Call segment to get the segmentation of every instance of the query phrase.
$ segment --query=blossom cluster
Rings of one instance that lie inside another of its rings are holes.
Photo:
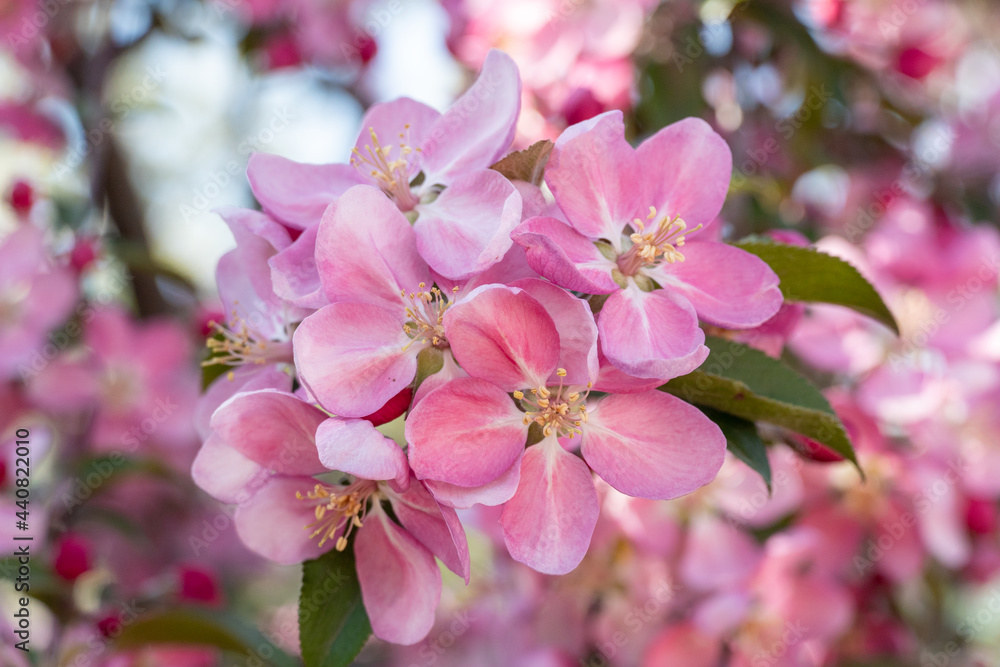
[[[774,321],[738,336],[777,355],[785,348],[838,379],[826,394],[853,437],[864,480],[841,458],[815,441],[761,430],[771,443],[772,488],[730,454],[715,481],[674,503],[658,503],[628,496],[600,483],[601,513],[588,557],[575,572],[557,580],[533,575],[506,559],[492,508],[481,508],[468,522],[486,539],[477,558],[494,563],[472,594],[455,586],[445,598],[437,624],[425,641],[412,647],[386,647],[387,665],[424,664],[430,655],[441,665],[523,663],[606,665],[776,666],[879,664],[995,665],[998,654],[1000,539],[996,401],[1000,388],[997,302],[1000,236],[995,229],[936,214],[927,202],[911,196],[896,200],[862,242],[854,246],[835,234],[819,240],[818,248],[853,261],[884,293],[900,321],[901,336],[834,305],[792,306],[778,332]]]
[[[655,388],[700,366],[708,353],[699,320],[728,328],[753,328],[775,315],[782,301],[776,274],[758,257],[718,241],[710,228],[725,199],[733,159],[724,141],[704,121],[690,119],[668,126],[634,149],[625,139],[621,112],[608,112],[568,128],[552,146],[543,184],[509,179],[492,167],[509,151],[518,119],[520,79],[512,59],[492,50],[473,85],[444,114],[407,98],[372,106],[348,163],[302,165],[273,155],[255,154],[247,167],[250,183],[263,211],[222,210],[239,246],[220,260],[217,280],[229,320],[217,324],[208,363],[235,366],[209,388],[201,407],[207,439],[193,467],[199,486],[224,502],[237,503],[236,526],[247,547],[277,562],[298,563],[332,549],[354,549],[363,600],[376,636],[402,645],[420,641],[431,628],[442,585],[435,557],[468,582],[469,548],[456,509],[502,505],[499,523],[510,556],[543,573],[564,574],[580,565],[600,514],[594,476],[630,497],[676,499],[712,481],[722,464],[726,446],[722,432],[701,410]],[[396,420],[396,431],[376,427]]]

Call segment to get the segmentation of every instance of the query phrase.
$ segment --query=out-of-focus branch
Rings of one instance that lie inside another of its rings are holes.
[[[105,204],[125,243],[148,250],[148,241],[141,204],[129,178],[126,159],[116,137],[110,136],[107,140],[107,145],[101,156],[101,164],[93,166],[99,171],[95,174],[95,197],[99,205]],[[168,312],[170,308],[160,291],[153,273],[138,270],[131,265],[129,269],[139,315],[144,318]]]

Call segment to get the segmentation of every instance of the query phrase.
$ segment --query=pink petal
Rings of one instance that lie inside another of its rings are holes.
[[[512,466],[493,481],[478,487],[464,487],[433,480],[426,480],[425,485],[432,494],[441,504],[460,509],[466,509],[478,504],[489,506],[497,506],[506,502],[515,494],[520,478],[521,459],[519,456]]]
[[[383,640],[397,644],[410,645],[417,643],[427,635],[433,625],[441,591],[441,575],[433,555],[410,534],[388,518],[378,506],[374,506],[363,528],[359,530],[354,540],[354,550],[363,601],[375,635]]]
[[[712,481],[716,476],[725,458],[726,440],[719,427],[695,407],[673,396],[655,390],[634,394],[615,394],[599,399],[591,409],[588,422],[583,428],[581,451],[588,465],[614,488],[630,496],[654,499],[672,499],[689,493]]]
[[[227,321],[231,323],[237,318],[266,340],[284,339],[287,335],[285,322],[305,315],[274,294],[271,288],[270,268],[265,257],[257,264],[247,260],[246,254],[237,249],[224,254],[216,266],[216,280]],[[262,292],[257,289],[267,290]]]
[[[329,541],[321,548],[318,543],[320,538],[311,538],[308,526],[316,521],[314,503],[296,498],[297,492],[304,496],[315,488],[315,480],[311,477],[279,477],[271,477],[247,502],[238,506],[234,519],[236,530],[242,542],[252,551],[270,560],[283,564],[294,564],[317,557],[334,546]]]
[[[369,186],[357,186],[344,194],[323,216],[316,243],[316,256],[320,278],[327,297],[331,303],[348,302],[376,303],[389,307],[402,306],[401,290],[416,290],[421,282],[430,284],[431,279],[429,269],[417,252],[415,234],[409,222],[388,197],[379,190]]]
[[[199,400],[196,412],[196,426],[202,439],[207,439],[211,431],[210,424],[211,418],[216,409],[237,393],[253,391],[260,389],[271,388],[284,392],[290,392],[292,387],[292,379],[290,375],[282,371],[275,365],[260,366],[254,364],[237,367],[232,371],[233,379],[229,379],[227,374],[222,375],[213,382]]]
[[[469,584],[470,568],[470,560],[467,539],[464,529],[453,508],[440,505],[420,480],[413,479],[407,490],[397,495],[391,493],[390,498],[396,516],[404,528],[454,572],[465,579]]]
[[[404,452],[394,441],[384,436],[368,421],[361,419],[343,419],[335,417],[325,420],[319,427],[316,434],[316,443],[320,460],[328,469],[340,471],[362,479],[383,481],[394,480],[402,486],[409,482],[410,471]]]
[[[608,361],[632,377],[666,379],[685,375],[697,368],[709,354],[704,344],[704,333],[698,326],[697,316],[690,304],[680,297],[674,296],[667,290],[656,290],[646,293],[631,283],[627,289],[617,291],[605,302],[597,321],[602,350]]]
[[[720,212],[728,190],[732,172],[732,153],[725,141],[703,120],[694,117],[681,120],[662,129],[642,143],[636,151],[637,162],[643,166],[639,174],[645,190],[644,206],[656,206],[659,216],[679,216],[692,228],[700,224],[709,225]]]
[[[423,146],[423,168],[429,184],[441,183],[448,184],[461,174],[470,170],[486,168],[498,161],[506,152],[513,140],[520,108],[521,83],[517,67],[513,60],[503,52],[494,49],[487,54],[480,73],[473,85],[438,119]]]
[[[274,294],[299,307],[316,309],[326,305],[328,301],[323,290],[315,257],[316,243],[319,230],[319,224],[306,229],[293,243],[270,258],[269,263]]]
[[[0,243],[0,284],[15,284],[24,279],[34,276],[46,261],[46,248],[44,235],[41,230],[33,225],[21,225],[5,236]]]
[[[248,161],[247,175],[252,191],[264,210],[292,228],[305,229],[318,223],[327,207],[349,188],[365,181],[355,168],[345,164],[330,164],[322,165],[302,164],[270,153],[253,153]]]
[[[417,206],[419,216],[414,228],[420,254],[436,272],[453,279],[464,279],[481,272],[500,261],[512,244],[510,233],[521,221],[521,197],[512,184],[498,172],[486,169],[463,173],[431,203]]]
[[[597,377],[599,366],[598,362],[597,329],[592,312],[588,303],[565,290],[549,282],[539,279],[531,278],[515,282],[511,286],[524,290],[541,304],[552,319],[560,338],[560,354],[558,366],[568,372],[563,380],[566,385],[576,384],[585,385]],[[549,378],[549,384],[559,384],[559,379],[554,375]]]
[[[500,262],[466,280],[452,280],[434,272],[434,279],[439,288],[450,294],[454,294],[453,301],[463,298],[477,288],[489,284],[504,284],[508,285],[517,280],[525,278],[537,278],[538,274],[528,265],[524,249],[513,243]]]
[[[73,360],[57,357],[41,367],[39,373],[28,379],[28,391],[32,402],[45,409],[58,413],[80,410],[97,403],[101,395],[100,379],[95,371],[94,365],[88,360]]]
[[[783,301],[778,277],[763,260],[743,250],[724,243],[706,242],[691,242],[680,248],[686,260],[672,264],[662,264],[647,272],[664,288],[679,294],[691,302],[700,318],[714,325],[730,328],[745,328],[760,325],[777,313]]]
[[[665,381],[657,378],[635,378],[623,372],[611,364],[599,348],[598,355],[600,367],[599,375],[593,387],[595,391],[627,394],[650,390],[662,385]]]
[[[264,389],[235,395],[224,404],[213,414],[210,425],[220,440],[257,463],[283,475],[312,475],[325,470],[318,457],[315,442],[316,429],[327,418],[323,412],[289,394],[273,389]]]
[[[615,248],[620,248],[622,228],[634,219],[642,206],[642,174],[647,166],[637,161],[635,151],[625,139],[622,111],[607,112],[571,127],[556,142],[545,170],[545,180],[573,228],[586,237],[609,240]]]
[[[286,227],[267,214],[256,210],[229,206],[223,206],[214,210],[228,225],[239,245],[252,241],[256,238],[261,239],[271,246],[271,252],[285,248],[291,243],[291,238]]]
[[[577,457],[565,451],[553,436],[526,450],[522,461],[520,482],[516,493],[505,506],[500,520],[507,548],[513,558],[545,574],[564,574],[570,572],[580,563],[587,552],[599,513],[599,503],[591,474],[587,466]]]
[[[294,356],[300,380],[326,409],[339,416],[360,418],[372,414],[413,380],[416,370],[416,346],[403,350],[411,341],[403,330],[402,310],[391,311],[379,306],[360,303],[335,303],[321,309],[303,320],[293,336]]]
[[[235,449],[226,444],[217,436],[212,435],[206,440],[192,464],[192,478],[201,489],[221,502],[235,504],[248,500],[272,474],[267,468],[251,460]]]
[[[84,341],[86,345],[94,350],[100,358],[106,360],[115,358],[133,349],[132,341],[134,332],[131,322],[124,312],[115,307],[108,307],[96,312],[84,331]]]
[[[559,357],[559,337],[552,319],[539,302],[522,290],[499,285],[487,285],[478,289],[446,311],[443,321],[446,335],[456,360],[469,375],[489,380],[506,391],[537,387],[543,384],[556,367]]]
[[[738,590],[753,575],[761,559],[760,549],[749,534],[737,528],[733,523],[714,516],[701,514],[694,517],[690,524],[682,558],[678,567],[678,573],[685,587],[695,591]]]
[[[418,478],[435,480],[466,487],[477,487],[492,482],[509,470],[522,453],[526,441],[527,427],[523,423],[524,415],[505,391],[486,381],[473,378],[458,378],[430,393],[414,408],[406,422],[405,433],[409,448],[410,464]]]
[[[621,287],[612,279],[612,271],[618,267],[614,262],[606,258],[590,240],[559,220],[549,217],[537,217],[526,220],[511,233],[512,240],[525,249],[528,265],[542,276],[564,288],[589,294],[606,294],[618,291]]]
[[[717,638],[703,634],[691,622],[670,626],[655,639],[646,651],[642,663],[643,667],[660,667],[676,665],[683,665],[687,667],[714,667],[720,663],[722,644]]]

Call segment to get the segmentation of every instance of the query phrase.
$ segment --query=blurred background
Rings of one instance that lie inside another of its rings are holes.
[[[370,642],[358,662],[373,665],[999,665],[1000,631],[1000,335],[997,276],[1000,259],[1000,14],[992,0],[140,0],[0,0],[0,505],[16,516],[16,429],[31,433],[32,634],[30,655],[17,650],[14,585],[0,584],[0,665],[296,665],[299,567],[273,567],[246,551],[234,534],[231,511],[196,490],[188,472],[197,449],[203,342],[220,310],[215,284],[216,263],[236,242],[213,208],[256,207],[244,174],[250,153],[266,152],[309,163],[347,162],[367,106],[404,95],[443,110],[469,85],[490,47],[506,50],[522,68],[522,113],[514,148],[524,148],[606,110],[621,109],[634,142],[687,115],[707,119],[732,147],[735,168],[721,227],[728,240],[755,234],[817,247],[851,261],[883,294],[901,325],[901,336],[838,307],[787,307],[752,344],[789,361],[822,386],[856,441],[867,484],[818,444],[764,431],[774,471],[773,491],[734,458],[713,485],[674,504],[635,500],[602,488],[602,519],[588,560],[566,578],[540,576],[507,558],[490,509],[467,514],[474,557],[472,585],[447,577],[439,624],[424,643],[404,649]],[[16,563],[0,561],[0,577],[16,579]],[[13,518],[2,519],[0,538],[17,534]]]

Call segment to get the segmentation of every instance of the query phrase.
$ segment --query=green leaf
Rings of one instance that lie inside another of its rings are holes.
[[[266,656],[266,663],[278,667],[291,667],[297,663],[273,644],[259,631],[232,617],[217,612],[211,613],[201,609],[187,608],[177,608],[145,614],[140,613],[139,617],[130,623],[124,623],[121,635],[114,641],[117,649],[133,649],[155,644],[179,644],[210,647],[241,656]]]
[[[521,151],[512,152],[494,164],[490,168],[500,173],[510,180],[519,180],[528,182],[536,185],[540,185],[545,167],[554,144],[549,140],[542,140]]]
[[[357,580],[353,550],[347,549],[341,552],[333,550],[316,559],[303,563],[303,578],[299,606],[300,644],[305,667],[345,667],[351,663],[363,647],[371,634],[371,626],[361,598],[360,586]]]
[[[752,422],[711,408],[701,407],[700,409],[714,422],[719,426],[726,438],[728,450],[752,469],[761,475],[770,493],[772,486],[772,474],[766,447],[757,430],[756,425]]]
[[[791,301],[835,304],[850,308],[887,326],[898,335],[899,329],[894,317],[874,287],[848,262],[815,249],[773,242],[762,242],[755,240],[745,240],[734,245],[763,259],[780,278],[780,288],[785,299]]]
[[[672,380],[660,388],[693,404],[709,407],[746,420],[766,422],[789,429],[825,444],[857,466],[854,450],[842,423],[820,390],[800,374],[785,364],[757,350],[736,342],[710,336],[705,338],[710,353],[704,364],[692,373]]]

